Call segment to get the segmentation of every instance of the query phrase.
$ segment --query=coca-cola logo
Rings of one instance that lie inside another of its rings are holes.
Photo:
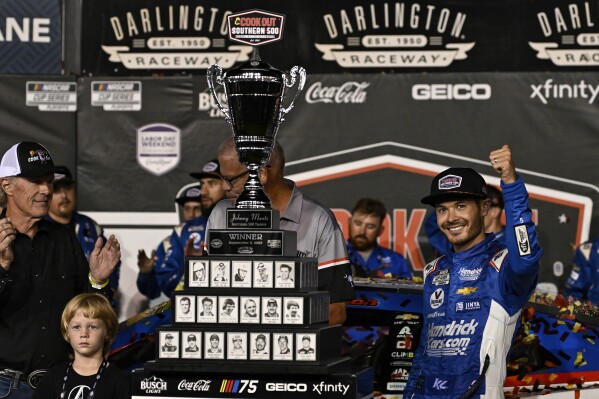
[[[325,86],[320,82],[316,82],[309,87],[306,93],[306,103],[335,103],[339,104],[348,103],[365,103],[367,94],[366,90],[371,84],[367,82],[360,82],[350,81],[344,83],[340,86]]]
[[[211,380],[205,380],[190,381],[184,380],[180,381],[178,385],[178,391],[201,391],[206,392],[210,390],[210,386]]]

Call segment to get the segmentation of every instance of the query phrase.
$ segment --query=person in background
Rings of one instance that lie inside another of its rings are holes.
[[[45,219],[58,223],[69,226],[73,229],[82,247],[84,253],[88,261],[97,240],[100,237],[105,244],[106,241],[102,227],[95,221],[91,218],[76,211],[77,205],[76,182],[73,178],[70,170],[65,166],[56,166],[55,170],[55,174],[65,176],[54,180],[53,185],[53,194],[48,213]],[[110,286],[114,293],[112,304],[116,309],[118,306],[118,288],[120,272],[120,261],[109,278]]]
[[[0,321],[0,398],[32,398],[34,388],[44,371],[67,358],[69,347],[64,340],[59,327],[62,312],[68,302],[79,293],[86,292],[101,293],[109,298],[113,295],[108,280],[120,259],[120,244],[112,234],[104,244],[98,237],[88,262],[73,230],[45,219],[52,198],[55,165],[48,150],[39,143],[25,141],[14,145],[4,154],[0,163],[0,201],[5,203],[6,207],[0,215]]]
[[[365,277],[390,278],[401,278],[412,279],[412,274],[403,256],[395,251],[381,246],[377,241],[384,229],[383,224],[387,214],[384,204],[380,201],[369,198],[361,198],[353,207],[349,221],[349,237],[346,245],[349,258],[352,265],[352,272],[354,276]]]
[[[590,301],[594,306],[599,306],[599,238],[580,244],[576,249],[572,264],[571,272],[566,282],[564,293],[566,297],[571,296],[578,299]]]
[[[182,228],[175,228],[169,239],[170,246],[162,263],[158,264],[155,270],[157,282],[162,292],[168,296],[177,288],[182,286],[181,282],[184,274],[186,249],[190,247],[199,251],[205,238],[205,230],[208,217],[217,203],[226,196],[222,178],[221,179],[219,162],[215,159],[206,163],[200,172],[190,173],[190,176],[200,180],[201,191],[202,215],[185,223]]]
[[[344,239],[336,220],[330,209],[303,195],[292,181],[284,178],[285,154],[279,143],[275,141],[274,147],[268,165],[259,169],[259,178],[272,205],[280,214],[280,229],[297,231],[297,257],[316,257],[318,261],[318,289],[330,292],[329,324],[341,324],[346,318],[345,302],[355,297],[350,265],[348,259]],[[234,207],[235,200],[242,192],[249,173],[246,167],[239,162],[233,136],[221,144],[218,153],[222,177],[225,182],[227,199],[218,203],[209,218],[207,232],[211,229],[226,229],[226,209]]]
[[[505,202],[506,218],[505,245],[501,245],[492,234],[485,234],[484,217],[491,207],[483,177],[471,168],[450,168],[435,176],[431,183],[430,194],[420,201],[434,207],[439,228],[453,246],[453,251],[429,263],[423,270],[423,320],[422,333],[403,396],[404,399],[447,399],[470,398],[500,399],[504,397],[504,380],[506,376],[506,360],[521,311],[536,287],[539,271],[539,260],[543,252],[538,243],[536,229],[528,203],[528,194],[522,178],[517,175],[509,145],[490,152],[491,167],[500,175]]]
[[[143,248],[138,251],[138,265],[139,271],[136,283],[139,291],[151,300],[159,297],[161,292],[156,277],[156,270],[164,261],[165,256],[170,248],[170,235],[164,238],[156,249],[152,251],[151,255],[149,258]],[[202,213],[201,191],[200,184],[196,184],[184,190],[174,201],[181,207],[182,211],[183,222],[185,222],[200,217]],[[183,228],[183,223],[173,229],[176,231]]]
[[[62,314],[60,327],[65,340],[70,344],[74,353],[73,361],[65,361],[52,367],[42,379],[32,399],[94,398],[101,399],[131,399],[131,382],[130,377],[107,360],[107,356],[118,329],[118,319],[106,298],[98,294],[88,293],[78,295],[67,304]]]
[[[504,208],[504,202],[502,192],[492,185],[486,184],[487,195],[490,202],[490,207],[487,214],[484,217],[484,229],[486,233],[494,233],[499,243],[505,245],[504,230],[504,226],[501,221]],[[431,212],[425,222],[425,232],[430,242],[438,256],[451,253],[452,245],[437,226],[437,217],[435,212]]]

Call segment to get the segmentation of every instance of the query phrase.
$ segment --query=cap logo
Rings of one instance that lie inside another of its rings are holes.
[[[50,155],[46,151],[40,150],[30,150],[29,155],[30,153],[30,156],[27,160],[28,163],[40,161],[38,162],[42,162],[50,161],[51,159]]]
[[[201,195],[201,191],[197,188],[192,188],[187,191],[187,197],[200,197]]]
[[[209,163],[205,164],[202,170],[202,171],[207,173],[214,172],[218,169],[218,165],[214,162],[207,162]]]
[[[449,175],[445,176],[439,180],[438,185],[439,190],[448,190],[460,187],[462,182],[462,177],[454,175]]]

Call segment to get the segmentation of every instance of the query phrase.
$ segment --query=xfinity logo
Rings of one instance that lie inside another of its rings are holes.
[[[323,86],[322,82],[317,82],[311,85],[307,90],[305,99],[307,103],[335,103],[339,104],[346,103],[365,103],[367,94],[366,89],[371,84],[367,82],[359,82],[352,81],[343,83],[341,86]]]
[[[266,383],[266,391],[273,392],[308,392],[308,385],[304,383],[285,383],[282,382],[278,383]],[[348,391],[350,387],[349,383],[347,385],[340,383],[335,384],[322,382],[316,384],[312,384],[312,392],[315,392],[322,396],[324,392],[331,392],[342,393],[344,396]]]
[[[491,86],[488,84],[469,84],[462,83],[458,84],[417,84],[412,86],[412,98],[415,100],[487,100],[491,98]]]
[[[345,396],[348,391],[350,387],[350,384],[345,385],[340,382],[336,384],[326,383],[322,381],[318,384],[313,384],[313,392],[317,392],[320,396],[325,392],[332,392],[341,393]]]
[[[532,92],[530,96],[531,100],[537,98],[544,104],[548,104],[550,99],[574,99],[581,98],[587,100],[588,104],[593,104],[599,92],[599,85],[587,84],[583,79],[577,84],[558,84],[554,83],[553,79],[547,79],[543,84],[535,85],[531,85]]]

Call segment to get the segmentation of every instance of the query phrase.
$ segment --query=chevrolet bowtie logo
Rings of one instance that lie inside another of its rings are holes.
[[[477,291],[478,288],[476,287],[463,287],[465,288],[461,288],[456,291],[456,294],[469,295]]]

